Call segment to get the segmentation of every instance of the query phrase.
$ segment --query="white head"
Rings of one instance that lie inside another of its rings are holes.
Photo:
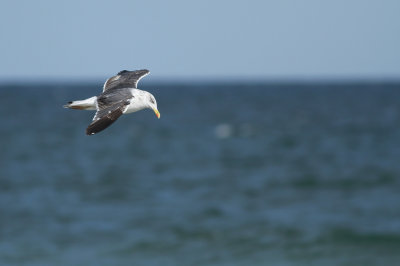
[[[152,109],[155,113],[158,119],[159,117],[160,119],[160,114],[157,107],[157,103],[155,98],[152,94],[147,92],[145,96],[145,101],[147,105],[147,108]]]

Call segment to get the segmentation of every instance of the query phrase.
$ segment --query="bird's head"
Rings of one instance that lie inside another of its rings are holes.
[[[153,110],[157,117],[158,118],[160,118],[160,114],[157,107],[157,103],[155,97],[150,93],[149,92],[147,96],[146,94],[146,98],[147,106],[148,108]]]

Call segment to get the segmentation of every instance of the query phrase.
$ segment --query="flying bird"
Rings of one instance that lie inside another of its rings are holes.
[[[100,95],[91,97],[87,99],[83,100],[70,101],[64,107],[66,108],[84,110],[96,110],[96,113],[91,124],[87,127],[86,132],[87,135],[93,135],[107,128],[123,114],[127,114],[148,108],[153,110],[158,118],[160,118],[160,114],[157,108],[157,103],[155,97],[149,92],[137,89],[137,85],[140,79],[149,74],[149,70],[143,69],[144,70],[129,71],[125,70],[121,71],[116,75],[106,80],[103,87],[103,91]]]

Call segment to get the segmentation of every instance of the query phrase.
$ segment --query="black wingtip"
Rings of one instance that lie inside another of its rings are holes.
[[[90,136],[96,134],[96,132],[91,132],[88,130],[86,130],[86,135]]]
[[[142,69],[140,70],[129,71],[127,70],[123,70],[117,73],[119,74],[116,75],[120,75],[131,72],[134,72],[138,74],[143,74],[151,72],[147,69]]]
[[[117,73],[119,74],[116,75],[119,75],[129,72],[128,70],[123,70]]]
[[[87,127],[86,132],[87,135],[93,135],[105,129],[111,125],[114,122],[123,114],[122,109],[123,108],[119,108],[111,112],[97,120],[94,121]]]

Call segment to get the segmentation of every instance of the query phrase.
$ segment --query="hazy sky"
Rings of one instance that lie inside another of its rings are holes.
[[[339,0],[331,1],[317,0],[235,1],[231,0],[197,1],[153,1],[149,0],[133,1],[95,1],[73,0],[64,1],[46,0],[26,1],[2,0],[0,11],[0,80],[61,78],[66,79],[107,77],[123,69],[149,68],[153,78],[198,79],[203,77],[215,79],[242,78],[280,79],[287,78],[400,78],[400,1],[370,0]]]

